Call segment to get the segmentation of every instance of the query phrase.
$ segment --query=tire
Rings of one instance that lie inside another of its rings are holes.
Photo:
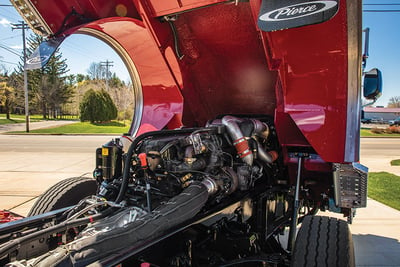
[[[296,267],[305,266],[309,267],[313,266],[342,267],[354,267],[355,265],[354,251],[352,237],[348,226],[345,221],[334,218],[319,216],[306,216],[303,221],[297,236],[292,256],[291,266]]]
[[[45,191],[37,200],[32,207],[27,216],[32,216],[40,214],[62,208],[71,206],[76,204],[82,199],[86,197],[91,195],[96,194],[97,186],[96,180],[88,178],[82,177],[71,177],[73,178],[68,178],[57,183]]]

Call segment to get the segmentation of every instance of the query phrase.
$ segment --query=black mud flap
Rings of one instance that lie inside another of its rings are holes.
[[[258,18],[258,25],[260,29],[266,32],[299,27],[308,25],[322,23],[332,18],[337,13],[339,6],[339,0],[321,0],[317,1],[297,0],[263,0],[261,6]]]

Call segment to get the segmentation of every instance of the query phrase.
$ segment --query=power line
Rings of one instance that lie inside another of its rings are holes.
[[[12,39],[21,37],[19,36],[21,35],[12,35],[14,36],[5,37],[1,39],[0,40],[1,41]]]
[[[400,10],[363,10],[363,12],[375,12],[390,13],[396,13],[400,12]]]
[[[107,60],[104,62],[100,62],[100,66],[102,67],[106,67],[106,91],[108,91],[109,87],[108,83],[109,77],[109,67],[112,67],[114,62],[112,61]]]
[[[374,3],[372,4],[364,4],[362,5],[371,6],[396,6],[400,5],[400,3],[394,3],[380,4]]]
[[[18,21],[18,19],[22,19],[17,15],[15,13],[15,15],[11,13],[10,12],[3,9],[1,10],[0,11],[1,16],[2,16],[6,18],[11,20],[12,21]],[[2,12],[3,10],[4,12],[4,13]]]
[[[60,47],[60,51],[62,52],[66,50],[72,51],[70,52],[82,55],[93,60],[94,61],[98,60],[98,57],[96,57],[91,54],[92,52],[88,50],[84,51],[81,51],[84,49],[81,44],[76,44],[69,42],[65,41]]]
[[[363,10],[363,12],[371,12],[392,13],[396,13],[400,12],[400,10],[396,9],[369,9],[367,10]],[[392,6],[400,6],[400,3],[370,3],[368,4],[362,4],[365,6],[385,7]]]
[[[18,64],[16,63],[11,62],[3,60],[0,59],[0,62],[3,62],[9,64],[17,65],[18,67]]]
[[[0,48],[2,48],[11,53],[18,56],[21,56],[21,54],[17,52],[15,52],[17,51],[13,49],[4,45],[0,44]]]

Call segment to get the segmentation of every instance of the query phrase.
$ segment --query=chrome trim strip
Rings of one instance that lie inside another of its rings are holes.
[[[359,131],[360,127],[361,101],[361,73],[362,29],[361,12],[362,0],[346,0],[347,10],[348,42],[348,86],[347,113],[346,130],[345,151],[344,162],[350,162],[359,161],[360,136]]]
[[[84,28],[79,29],[76,33],[89,35],[99,39],[103,41],[115,50],[115,51],[121,58],[127,68],[131,78],[134,95],[135,102],[133,119],[129,132],[131,136],[135,136],[139,129],[142,117],[143,107],[143,96],[141,83],[138,71],[128,53],[117,41],[110,36],[100,31],[90,28]]]

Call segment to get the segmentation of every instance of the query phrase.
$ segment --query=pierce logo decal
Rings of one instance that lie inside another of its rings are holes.
[[[27,64],[36,64],[47,61],[48,60],[50,56],[39,56],[31,58],[26,61]]]
[[[283,21],[295,19],[312,15],[318,13],[324,12],[330,9],[335,7],[338,3],[335,1],[331,1],[328,0],[324,1],[312,1],[288,6],[273,10],[260,16],[259,19],[266,22],[271,21]]]

